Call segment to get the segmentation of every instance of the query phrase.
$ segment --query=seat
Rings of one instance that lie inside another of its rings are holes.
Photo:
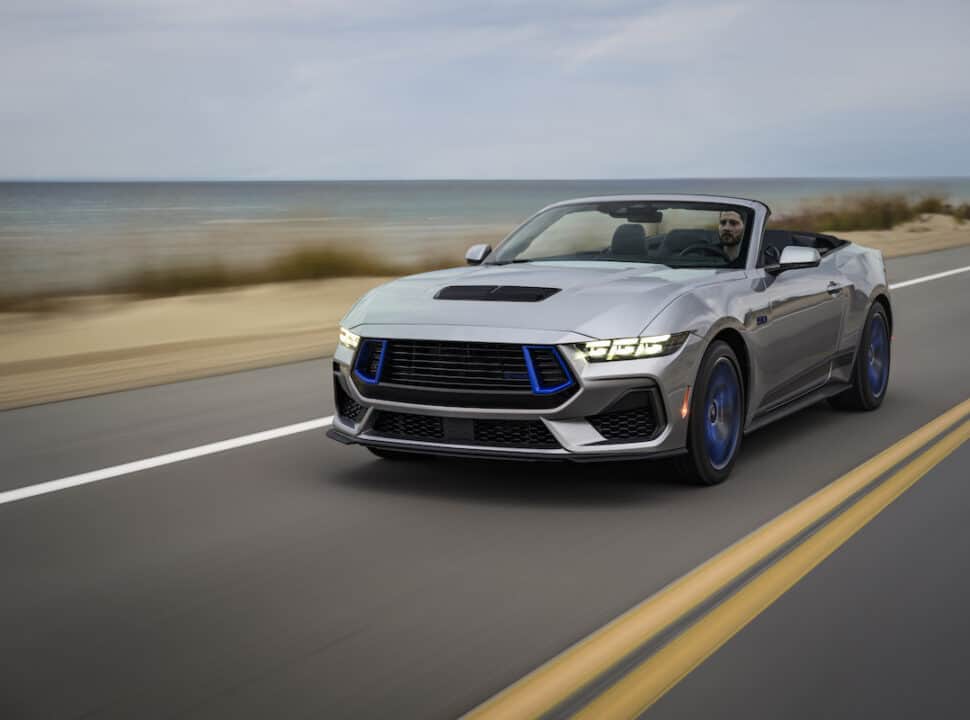
[[[642,225],[631,223],[619,225],[614,232],[611,243],[610,252],[612,256],[643,258],[646,253],[646,234]]]

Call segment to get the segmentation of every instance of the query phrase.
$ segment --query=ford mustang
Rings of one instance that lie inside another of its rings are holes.
[[[343,443],[363,445],[380,458],[401,459],[432,455],[583,461],[628,460],[669,456],[686,479],[711,486],[730,474],[745,434],[825,398],[840,409],[873,410],[881,405],[888,387],[893,316],[882,254],[830,235],[765,228],[771,211],[762,201],[703,195],[640,195],[576,199],[554,204],[533,215],[496,247],[477,245],[467,251],[467,266],[399,278],[369,292],[343,317],[332,369],[336,411],[328,436]]]

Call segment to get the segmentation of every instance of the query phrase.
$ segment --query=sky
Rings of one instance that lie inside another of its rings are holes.
[[[0,177],[23,179],[68,178],[230,178],[251,179],[797,177],[970,175],[970,3],[965,0],[794,2],[779,0],[580,1],[342,0],[1,0],[0,16]]]

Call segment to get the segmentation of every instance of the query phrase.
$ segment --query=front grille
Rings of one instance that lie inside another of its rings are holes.
[[[338,414],[342,418],[346,419],[355,424],[364,415],[365,407],[352,398],[343,388],[339,380],[335,379],[334,386],[335,402]]]
[[[376,433],[392,437],[415,440],[440,440],[444,438],[443,418],[438,417],[403,413],[385,412],[378,412],[373,428]]]
[[[367,398],[419,405],[430,405],[475,408],[546,409],[558,407],[580,388],[556,346],[524,346],[515,344],[453,341],[399,340],[362,340],[356,363],[365,373],[355,372],[354,383],[360,393]],[[366,361],[362,359],[365,342],[368,346]]]
[[[514,447],[543,448],[556,448],[561,447],[542,421],[476,420],[474,424],[474,433],[476,442],[490,445]]]
[[[425,388],[494,391],[516,391],[531,392],[531,385],[521,345],[512,344],[424,341],[416,340],[389,340],[386,349],[387,357],[381,380],[386,383]]]
[[[372,430],[374,434],[415,441],[434,441],[444,444],[473,445],[530,449],[541,449],[560,448],[559,444],[540,420],[490,420],[440,417],[383,411],[378,411]]]

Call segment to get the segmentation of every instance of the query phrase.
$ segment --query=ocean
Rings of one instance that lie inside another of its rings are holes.
[[[970,201],[970,177],[951,178],[833,179],[824,178],[587,180],[447,181],[36,182],[0,182],[0,294],[92,289],[140,268],[213,262],[234,265],[254,264],[295,247],[332,244],[353,245],[406,262],[428,255],[460,258],[463,247],[478,241],[496,242],[539,207],[569,197],[658,192],[694,192],[740,196],[764,200],[777,215],[804,204],[860,193],[902,193],[914,198],[934,192],[957,202]]]

